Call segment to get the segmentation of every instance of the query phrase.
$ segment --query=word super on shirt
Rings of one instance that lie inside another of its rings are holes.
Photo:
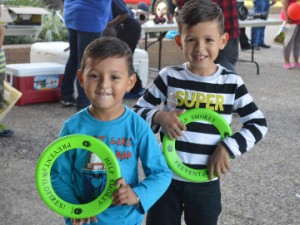
[[[134,108],[139,115],[146,120],[155,133],[160,130],[160,126],[154,122],[153,118],[158,111],[157,107],[163,102],[163,111],[170,111],[168,97],[171,95],[176,98],[176,109],[206,108],[215,111],[224,117],[228,124],[232,124],[233,113],[238,114],[242,128],[230,137],[226,137],[222,142],[229,153],[231,157],[236,157],[246,152],[265,136],[267,130],[267,126],[265,118],[262,112],[257,107],[249,93],[241,77],[219,65],[217,71],[210,76],[200,76],[192,73],[187,67],[187,63],[180,66],[167,67],[163,69],[149,86],[146,91],[143,97],[139,99]],[[202,169],[207,167],[208,159],[220,141],[220,137],[219,133],[215,127],[207,122],[203,121],[196,121],[191,123],[187,124],[187,129],[180,138],[176,141],[175,146],[179,157],[183,163],[190,167],[198,169]],[[184,180],[174,174],[173,179]],[[162,131],[160,136],[163,137]]]

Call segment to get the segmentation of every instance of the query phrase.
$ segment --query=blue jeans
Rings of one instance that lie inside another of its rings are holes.
[[[83,53],[86,46],[94,40],[101,37],[102,33],[81,32],[76,30],[68,29],[69,34],[68,38],[70,50],[70,54],[66,66],[62,82],[61,91],[61,99],[66,101],[70,101],[73,99],[74,89],[74,82],[76,78],[76,80],[76,84],[78,95],[76,101],[78,108],[82,108],[89,105],[90,103],[89,99],[86,96],[83,89],[80,85],[77,79],[77,72],[80,67]]]
[[[162,197],[152,206],[148,212],[146,225],[181,225],[181,216],[184,211],[184,220],[187,225],[217,225],[218,217],[221,212],[221,193],[219,180],[210,182],[203,183],[181,182],[183,181],[172,180],[171,184]]]
[[[252,28],[251,31],[252,42],[254,46],[257,46],[265,44],[264,42],[265,28],[266,27],[254,27],[256,28]],[[254,3],[253,12],[256,13],[268,13],[270,8],[270,0],[255,0]]]

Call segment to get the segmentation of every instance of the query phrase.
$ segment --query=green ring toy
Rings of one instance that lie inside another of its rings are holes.
[[[116,180],[120,178],[121,174],[118,162],[114,154],[106,144],[99,140],[91,136],[79,134],[75,134],[62,137],[50,144],[42,153],[37,163],[36,172],[36,181],[37,189],[41,197],[48,207],[57,213],[65,217],[77,219],[82,218],[88,218],[99,214],[111,205],[112,201],[111,197],[116,189],[115,184]],[[88,150],[94,153],[102,160],[107,172],[107,183],[102,193],[94,200],[85,204],[73,204],[65,201],[58,196],[54,191],[51,183],[50,172],[55,160],[66,151],[75,149],[77,148]]]
[[[176,173],[180,177],[193,182],[205,182],[209,180],[209,174],[208,169],[194,169],[187,166],[183,164],[179,158],[175,148],[175,139],[171,140],[169,138],[166,134],[163,139],[163,153],[166,159],[168,165],[172,171]],[[179,116],[179,119],[182,123],[187,124],[191,122],[202,120],[210,123],[216,127],[220,134],[223,140],[226,136],[232,136],[232,131],[229,125],[225,119],[220,115],[214,111],[207,109],[200,108],[196,108],[187,111]]]

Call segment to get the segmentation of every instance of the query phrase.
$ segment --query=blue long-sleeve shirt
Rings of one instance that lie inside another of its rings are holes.
[[[130,109],[126,107],[125,113],[120,117],[111,121],[99,121],[90,115],[87,108],[79,112],[65,121],[61,131],[60,136],[72,134],[86,134],[100,139],[110,147],[117,157],[121,171],[121,175],[130,186],[140,199],[140,207],[124,205],[125,206],[112,206],[97,216],[99,223],[90,222],[91,224],[112,225],[128,225],[141,224],[143,219],[143,215],[158,199],[165,191],[169,185],[171,180],[171,173],[166,163],[157,141],[153,133],[146,122]],[[90,177],[84,175],[92,173],[93,163],[99,167],[99,161],[92,157],[89,151],[77,149],[75,150],[67,151],[56,160],[52,168],[51,175],[53,190],[63,199],[74,204],[83,203],[91,200],[94,196],[94,191],[98,192],[101,191],[91,187],[95,182],[89,182]],[[145,177],[140,183],[139,179],[138,162],[139,158],[144,171]],[[100,189],[101,182],[97,181]],[[86,173],[89,168],[91,173]],[[67,224],[70,224],[67,218]]]

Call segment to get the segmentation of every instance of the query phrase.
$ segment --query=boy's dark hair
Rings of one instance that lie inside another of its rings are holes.
[[[189,28],[197,24],[202,22],[215,21],[219,24],[219,30],[220,34],[224,34],[225,30],[224,25],[224,16],[222,11],[220,7],[215,3],[211,0],[190,0],[185,2],[182,8],[178,11],[176,15],[176,19],[178,24],[179,34],[182,32],[182,25],[185,24]]]
[[[128,74],[131,75],[135,73],[133,65],[133,55],[131,50],[127,44],[119,39],[114,37],[101,37],[91,42],[85,49],[83,54],[81,66],[81,70],[84,71],[86,64],[87,59],[90,58],[98,60],[103,60],[110,57],[126,57],[127,61],[128,69]]]

